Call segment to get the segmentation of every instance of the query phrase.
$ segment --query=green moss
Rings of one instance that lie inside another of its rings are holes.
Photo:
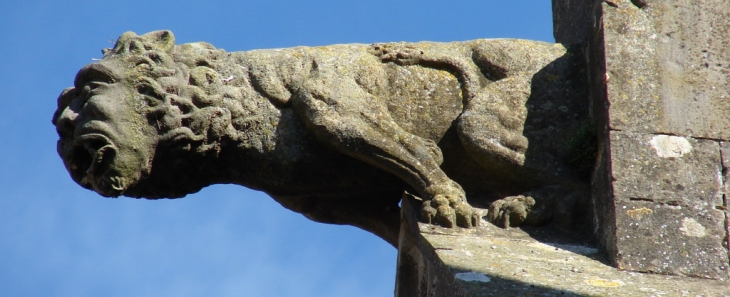
[[[597,152],[597,131],[594,123],[587,121],[580,126],[580,127],[567,143],[569,151],[569,156],[568,164],[572,167],[582,176],[589,178],[596,160]]]

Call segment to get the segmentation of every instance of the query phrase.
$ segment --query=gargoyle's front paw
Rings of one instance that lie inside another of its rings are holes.
[[[487,216],[489,221],[498,226],[505,228],[518,226],[526,220],[528,215],[535,204],[535,200],[529,196],[518,195],[520,196],[512,196],[501,199],[494,202],[490,205]]]
[[[421,219],[424,222],[439,225],[444,227],[451,228],[458,226],[467,228],[476,227],[480,219],[479,213],[468,204],[465,199],[463,190],[457,185],[455,186],[450,186],[434,188],[430,188],[428,192],[436,191],[441,194],[435,194],[433,199],[424,201],[422,206]]]

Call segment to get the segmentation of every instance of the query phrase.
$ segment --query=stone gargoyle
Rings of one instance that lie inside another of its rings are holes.
[[[570,197],[584,195],[586,182],[565,160],[570,159],[569,136],[578,132],[586,114],[585,94],[576,91],[579,57],[557,44],[520,40],[498,39],[448,43],[429,42],[338,45],[238,52],[226,52],[204,42],[176,45],[171,31],[156,31],[139,36],[130,32],[123,34],[112,49],[105,49],[103,59],[80,69],[73,85],[61,93],[53,120],[59,135],[58,150],[73,181],[106,197],[126,196],[153,199],[182,197],[215,183],[233,183],[266,192],[282,205],[319,222],[354,225],[375,234],[396,246],[400,221],[399,201],[406,190],[422,198],[421,220],[447,227],[473,227],[483,215],[468,204],[485,207],[491,203],[488,219],[503,226],[567,217],[580,199]]]

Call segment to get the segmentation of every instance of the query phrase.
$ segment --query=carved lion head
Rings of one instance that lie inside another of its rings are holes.
[[[131,32],[124,33],[112,49],[105,49],[103,59],[82,68],[75,77],[74,86],[63,91],[58,99],[58,107],[52,119],[60,138],[56,147],[73,180],[82,186],[108,197],[124,196],[154,198],[171,195],[179,197],[198,190],[206,185],[192,177],[175,176],[180,166],[193,166],[180,159],[187,152],[196,155],[215,153],[217,142],[232,129],[230,111],[216,103],[220,96],[211,95],[216,86],[211,79],[211,59],[218,51],[208,44],[198,43],[176,46],[173,34],[168,31],[156,31],[139,36]],[[154,165],[165,160],[172,163],[163,166]],[[171,161],[175,154],[177,161]]]

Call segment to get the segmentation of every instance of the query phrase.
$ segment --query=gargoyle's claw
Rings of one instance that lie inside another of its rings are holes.
[[[478,212],[469,205],[465,203],[461,203],[455,207],[456,217],[456,222],[458,226],[466,228],[477,227],[481,218]]]
[[[466,228],[477,227],[480,219],[478,212],[465,202],[463,191],[457,184],[438,187],[428,189],[435,192],[442,192],[442,194],[436,194],[432,200],[427,200],[423,202],[421,213],[421,222],[434,224],[449,228],[452,228],[457,226]]]
[[[532,197],[520,195],[518,196],[512,196],[501,199],[494,202],[490,205],[487,217],[490,222],[498,226],[503,228],[519,226],[521,224],[525,221],[533,206],[535,205],[535,201]]]

